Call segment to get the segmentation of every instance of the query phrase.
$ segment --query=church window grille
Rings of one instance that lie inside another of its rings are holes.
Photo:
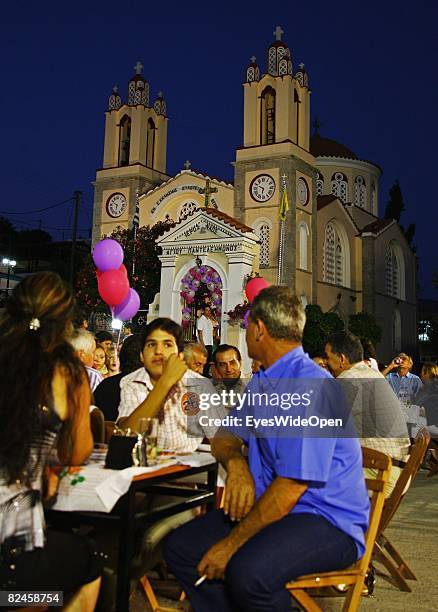
[[[393,310],[392,325],[392,343],[394,352],[399,352],[401,349],[401,317],[400,312],[397,308]]]
[[[124,166],[129,165],[130,151],[131,127],[131,119],[126,114],[122,119],[120,123],[119,144],[119,166]]]
[[[261,99],[262,102],[261,107],[261,144],[263,145],[275,143],[275,122],[276,100],[275,92],[270,86],[263,91]]]
[[[299,244],[300,248],[299,257],[299,265],[300,269],[304,270],[308,270],[308,239],[309,231],[307,226],[303,221],[299,227]]]
[[[296,79],[300,84],[302,87],[304,84],[303,74],[301,72],[297,72],[295,76]]]
[[[197,210],[198,206],[194,201],[190,201],[183,204],[179,217],[180,220],[183,219]]]
[[[155,125],[152,119],[149,119],[147,126],[147,137],[146,160],[146,166],[153,169],[154,160],[155,138],[155,132],[156,130]]]
[[[398,259],[393,247],[389,245],[386,251],[385,258],[386,280],[386,291],[387,295],[394,297],[400,298],[400,267]]]
[[[284,58],[280,60],[279,65],[279,75],[282,76],[287,75],[288,73],[288,62],[287,58]]]
[[[259,265],[262,267],[268,267],[270,262],[270,226],[266,223],[262,223],[259,227],[257,232],[259,236],[260,240],[260,258]]]
[[[345,285],[344,272],[344,249],[339,235],[333,224],[329,223],[326,227],[325,234],[323,260],[323,278],[325,282],[337,285]]]
[[[376,215],[377,215],[377,204],[376,197],[377,195],[376,190],[376,186],[373,180],[371,187],[371,212]]]
[[[319,175],[317,181],[317,196],[322,196],[324,193],[324,180],[322,176],[323,175]]]
[[[346,176],[342,173],[337,172],[333,175],[331,184],[331,188],[332,194],[336,196],[344,203],[347,201],[347,192],[348,184]]]
[[[135,103],[135,93],[136,91],[135,82],[133,81],[129,83],[128,92],[128,104],[130,105],[134,105]]]
[[[269,74],[274,75],[276,74],[276,62],[277,58],[276,51],[275,47],[271,47],[269,50],[268,59],[268,70]]]
[[[355,178],[354,193],[355,201],[355,205],[362,208],[365,208],[366,200],[366,187],[364,178],[362,176],[358,176]]]

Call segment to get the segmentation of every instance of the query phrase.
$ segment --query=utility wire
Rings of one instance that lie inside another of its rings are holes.
[[[12,214],[16,215],[31,214],[37,213],[52,209],[62,205],[73,200],[75,198],[71,197],[70,198],[56,204],[49,206],[48,207],[36,210],[23,212],[7,211],[0,211],[0,214],[12,215]]]

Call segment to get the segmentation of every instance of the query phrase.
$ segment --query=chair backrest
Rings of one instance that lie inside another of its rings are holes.
[[[365,553],[358,563],[358,568],[362,576],[365,576],[370,562],[373,549],[378,530],[385,499],[385,488],[391,471],[392,463],[390,457],[376,450],[362,447],[363,467],[372,469],[377,471],[376,478],[366,478],[366,484],[370,497],[370,511],[369,524],[365,540]]]
[[[409,458],[404,467],[389,498],[385,502],[381,520],[378,531],[378,535],[382,533],[386,528],[391,520],[412,483],[424,458],[428,446],[430,441],[430,435],[427,428],[422,428],[418,432],[413,445],[411,446]]]
[[[94,443],[105,443],[105,422],[103,413],[98,407],[93,407],[90,413],[90,424]]]

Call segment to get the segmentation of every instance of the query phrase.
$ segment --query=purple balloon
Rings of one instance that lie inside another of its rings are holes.
[[[138,294],[134,289],[130,288],[126,299],[114,308],[114,317],[123,321],[126,321],[134,317],[138,311],[140,306],[140,298]]]
[[[119,269],[123,262],[124,256],[124,252],[122,246],[117,241],[110,239],[104,239],[95,245],[92,256],[93,256],[93,260],[96,266],[100,271],[104,272],[115,269]]]
[[[243,322],[245,330],[248,326],[249,322],[250,310],[248,310],[245,314],[243,318]]]

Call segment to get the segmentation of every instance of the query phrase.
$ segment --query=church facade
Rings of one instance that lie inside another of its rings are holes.
[[[244,333],[240,326],[234,324],[225,313],[244,301],[244,283],[250,273],[258,273],[270,282],[287,284],[305,304],[319,304],[323,311],[335,310],[347,323],[349,315],[361,312],[373,314],[384,333],[378,348],[379,360],[388,361],[396,351],[414,352],[416,345],[416,260],[397,222],[378,217],[380,167],[374,163],[362,159],[342,144],[310,132],[310,98],[309,77],[302,63],[294,70],[290,49],[283,40],[283,31],[277,26],[274,40],[268,48],[264,74],[254,57],[248,67],[244,86],[243,144],[236,152],[234,185],[192,169],[188,161],[175,176],[166,175],[167,121],[166,103],[161,93],[153,102],[140,63],[128,86],[128,100],[123,102],[116,87],[110,97],[106,118],[103,168],[96,173],[93,226],[93,243],[119,226],[130,228],[136,215],[141,227],[167,219],[173,221],[169,230],[160,237],[162,270],[160,291],[149,310],[149,317],[170,316],[192,331],[197,301],[201,294],[213,305],[221,325],[221,341],[237,344],[245,353]],[[287,194],[288,210],[284,208],[284,190]]]

